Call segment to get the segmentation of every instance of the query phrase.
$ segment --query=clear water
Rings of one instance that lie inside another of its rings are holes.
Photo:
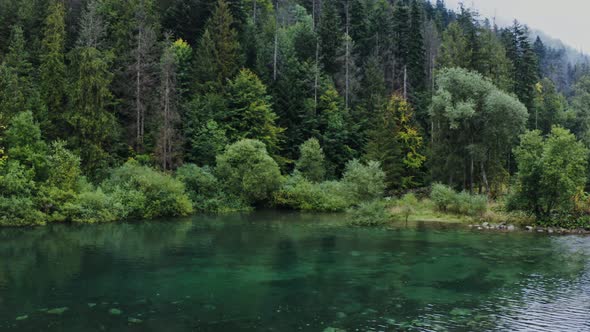
[[[245,216],[197,217],[185,220],[81,226],[55,226],[33,229],[0,229],[0,331],[321,331],[334,328],[352,331],[590,331],[590,237],[487,233],[471,231],[459,226],[420,224],[390,229],[367,229],[342,226],[340,215],[309,215],[275,212],[261,212]]]

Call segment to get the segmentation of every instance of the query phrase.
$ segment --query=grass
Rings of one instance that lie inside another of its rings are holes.
[[[414,207],[413,213],[409,216],[408,221],[417,221],[438,222],[457,223],[470,222],[474,220],[474,217],[464,216],[442,212],[437,210],[435,204],[429,199],[425,199],[418,202]],[[402,211],[402,207],[394,204],[394,206],[390,208],[391,212],[395,217],[395,221],[405,221]]]

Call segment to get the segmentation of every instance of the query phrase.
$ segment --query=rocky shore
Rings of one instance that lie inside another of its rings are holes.
[[[471,224],[468,226],[472,229],[483,231],[489,230],[492,231],[499,231],[508,232],[521,231],[533,233],[534,232],[538,233],[559,234],[579,234],[590,235],[590,229],[570,229],[555,227],[528,226],[522,227],[504,223],[496,224],[484,222],[480,224]]]

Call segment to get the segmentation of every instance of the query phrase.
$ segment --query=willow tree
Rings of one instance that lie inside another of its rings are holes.
[[[499,186],[509,167],[511,149],[516,144],[518,136],[524,131],[528,115],[527,109],[514,97],[500,90],[490,81],[480,74],[459,68],[450,68],[441,70],[437,78],[437,90],[433,98],[430,113],[433,126],[433,164],[438,166],[433,168],[433,179],[473,191],[477,182],[480,192],[484,189],[488,193]]]

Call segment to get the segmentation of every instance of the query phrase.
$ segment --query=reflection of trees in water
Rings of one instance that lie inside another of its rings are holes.
[[[95,289],[93,293],[112,292],[117,286],[133,298],[144,296],[143,292],[182,295],[187,290],[199,306],[215,304],[220,312],[235,313],[249,319],[263,315],[270,325],[281,330],[291,329],[303,321],[321,318],[329,322],[339,312],[345,313],[351,325],[382,317],[433,319],[447,318],[453,308],[471,308],[475,311],[493,307],[497,314],[509,314],[510,305],[529,301],[523,294],[526,284],[550,294],[577,280],[587,266],[590,248],[571,244],[570,238],[552,238],[527,234],[476,233],[468,231],[416,227],[392,229],[376,229],[341,227],[342,216],[264,212],[247,215],[199,216],[192,222],[181,221],[71,226],[59,225],[26,230],[0,229],[0,291],[18,295],[32,293],[17,300],[39,306],[39,300],[49,297],[53,287],[75,292],[67,283],[82,280]],[[10,304],[0,302],[0,312]],[[485,327],[495,327],[494,322],[490,320]],[[127,281],[121,273],[130,273]],[[429,312],[439,316],[429,318]]]
[[[193,224],[185,222],[172,224],[164,223],[117,223],[101,225],[77,225],[67,226],[61,225],[42,227],[31,229],[0,229],[0,288],[9,288],[17,293],[30,294],[31,290],[35,296],[43,297],[45,292],[50,292],[67,284],[74,278],[80,275],[82,267],[85,263],[84,272],[94,271],[98,273],[108,266],[91,266],[90,264],[102,263],[109,264],[116,259],[145,262],[158,262],[168,249],[178,246],[183,246],[186,242],[186,236]],[[97,259],[97,255],[110,255],[105,259]],[[27,301],[26,296],[18,300]]]

